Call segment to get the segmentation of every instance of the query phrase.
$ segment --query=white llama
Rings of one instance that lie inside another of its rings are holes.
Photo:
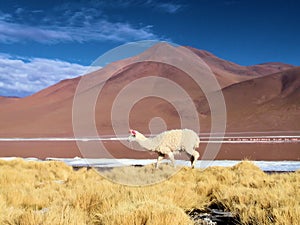
[[[199,157],[199,153],[195,149],[199,147],[200,142],[199,137],[193,130],[187,129],[179,129],[166,131],[159,134],[157,136],[148,138],[139,132],[135,130],[130,129],[129,134],[128,141],[134,141],[138,142],[140,146],[150,151],[158,152],[158,156],[156,165],[157,169],[161,160],[167,155],[172,162],[173,166],[175,166],[175,162],[174,155],[182,151],[186,152],[190,157],[191,165],[193,169],[196,162]]]

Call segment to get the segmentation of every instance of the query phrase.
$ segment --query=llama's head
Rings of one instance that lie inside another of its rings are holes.
[[[130,136],[129,134],[128,140],[129,142],[136,141],[136,136],[138,132],[134,130],[130,129],[129,132]]]
[[[129,131],[130,135],[128,138],[129,143],[130,142],[135,141],[140,142],[138,141],[143,141],[147,139],[144,135],[139,132],[135,130],[130,129]]]

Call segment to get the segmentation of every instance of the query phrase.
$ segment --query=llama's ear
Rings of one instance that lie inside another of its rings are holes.
[[[129,132],[130,134],[135,135],[136,135],[136,134],[135,130],[130,129]]]

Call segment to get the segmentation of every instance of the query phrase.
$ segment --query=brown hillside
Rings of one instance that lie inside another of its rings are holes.
[[[287,131],[300,130],[299,115],[300,117],[300,68],[299,67],[283,72],[277,73],[243,82],[224,88],[223,93],[225,97],[228,115],[227,129],[231,131],[282,131]]]
[[[112,123],[126,136],[129,126],[146,133],[151,133],[150,125],[153,118],[161,118],[164,122],[166,127],[159,127],[157,132],[164,128],[171,129],[180,127],[180,115],[184,119],[189,118],[189,113],[195,106],[200,125],[201,132],[210,132],[211,120],[210,109],[205,96],[206,81],[214,75],[221,86],[215,86],[210,91],[223,91],[227,112],[227,131],[300,131],[299,115],[300,107],[299,99],[300,73],[300,67],[289,69],[293,66],[277,63],[260,64],[256,66],[244,67],[218,58],[210,53],[186,47],[175,47],[165,44],[158,44],[137,56],[112,63],[101,69],[81,77],[62,81],[31,96],[17,100],[4,98],[0,98],[0,137],[74,137],[72,115],[80,129],[80,135],[84,137],[95,135],[90,125],[91,121],[96,120],[93,125],[100,135],[114,135]],[[37,143],[31,142],[22,143],[0,142],[0,156],[73,157],[81,154],[74,142],[41,142]],[[268,158],[268,155],[253,153],[252,146],[243,151],[227,152],[232,149],[238,149],[238,146],[223,145],[219,158],[234,159],[248,157],[263,159]],[[138,152],[125,148],[121,143],[105,143],[106,147],[112,150],[115,157],[149,157],[148,153]],[[278,148],[271,158],[300,158],[296,150],[296,143],[290,153],[277,154],[286,146]],[[96,143],[89,143],[89,156],[99,157],[103,156]],[[190,75],[184,69],[195,75],[196,80],[192,79]],[[150,77],[151,81],[142,82],[134,83]],[[191,125],[197,123],[192,119],[187,119]],[[74,99],[80,99],[79,104],[74,105]],[[112,111],[116,112],[115,117],[111,119]],[[179,114],[175,107],[181,105]],[[129,92],[124,92],[127,88],[131,88]],[[126,122],[123,117],[127,113]],[[176,67],[182,62],[182,67]],[[126,112],[130,105],[130,112]],[[266,75],[268,71],[273,74]],[[187,101],[192,100],[192,105]],[[204,145],[199,151],[203,151]],[[261,150],[266,151],[265,146]],[[175,89],[176,85],[180,88]]]

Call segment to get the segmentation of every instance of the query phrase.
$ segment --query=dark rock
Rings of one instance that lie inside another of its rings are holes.
[[[225,211],[220,209],[212,209],[208,208],[207,210],[194,209],[186,212],[191,218],[195,223],[195,225],[231,225],[240,224],[240,223],[237,216],[230,212]]]

